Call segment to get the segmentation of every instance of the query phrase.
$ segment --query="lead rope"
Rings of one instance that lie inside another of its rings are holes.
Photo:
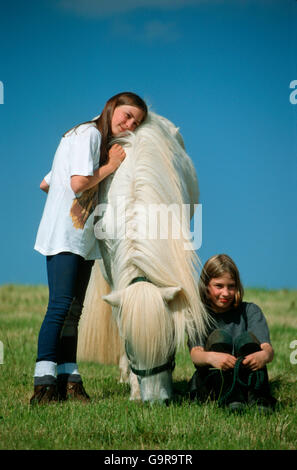
[[[252,388],[252,383],[254,380],[254,389],[259,390],[262,386],[265,380],[264,376],[263,371],[259,370],[253,371],[250,372],[247,384],[240,379],[239,374],[240,367],[245,357],[246,356],[242,356],[237,359],[234,369],[232,385],[228,391],[218,399],[218,404],[220,405],[224,403],[233,391],[236,384],[237,383],[246,388]],[[221,371],[222,385],[223,386],[224,377]]]
[[[241,358],[238,358],[235,364],[233,375],[233,379],[232,384],[229,390],[221,396],[219,396],[218,403],[220,405],[222,405],[227,399],[230,396],[234,389],[237,381],[243,385],[243,386],[247,386],[239,379],[239,369],[244,357],[239,357]],[[222,386],[223,388],[224,377],[222,372],[221,370]]]

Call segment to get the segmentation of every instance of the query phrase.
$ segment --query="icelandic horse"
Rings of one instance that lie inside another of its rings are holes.
[[[145,121],[135,132],[118,136],[115,141],[125,148],[126,158],[115,173],[101,182],[99,186],[99,202],[94,215],[95,233],[100,245],[102,259],[95,262],[88,287],[79,329],[78,359],[103,363],[120,363],[121,381],[130,381],[131,391],[130,398],[153,402],[166,402],[173,397],[172,376],[176,349],[184,344],[185,333],[191,340],[196,334],[204,336],[209,317],[199,297],[197,271],[201,264],[190,235],[190,220],[194,213],[199,194],[197,178],[193,164],[184,147],[183,140],[178,130],[169,120],[150,111]]]

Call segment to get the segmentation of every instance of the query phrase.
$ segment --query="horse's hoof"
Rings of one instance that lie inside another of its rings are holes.
[[[129,400],[132,401],[141,401],[141,397],[139,396],[130,396]]]

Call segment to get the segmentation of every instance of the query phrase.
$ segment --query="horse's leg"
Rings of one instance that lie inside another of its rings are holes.
[[[120,383],[128,383],[129,381],[129,371],[130,373],[129,363],[128,359],[125,353],[121,355],[119,363],[120,375]]]
[[[131,371],[130,372],[129,378],[130,384],[130,400],[141,400],[141,396],[139,383],[136,375]]]
[[[129,362],[126,354],[124,353],[121,357],[119,362],[120,376],[120,383],[129,383],[130,385],[130,400],[140,400],[141,398],[140,393],[140,389],[137,377],[130,369]]]

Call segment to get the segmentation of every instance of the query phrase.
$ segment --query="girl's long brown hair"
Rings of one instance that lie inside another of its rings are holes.
[[[232,279],[234,280],[236,289],[234,302],[233,307],[238,307],[242,301],[244,293],[244,289],[241,282],[240,277],[239,271],[236,265],[232,259],[228,255],[224,254],[218,254],[220,255],[215,255],[208,259],[203,268],[200,276],[199,285],[199,290],[201,299],[204,304],[210,306],[209,298],[208,293],[208,285],[211,279],[220,277],[226,273],[229,273]]]
[[[147,106],[143,99],[137,95],[131,92],[122,92],[110,98],[106,103],[104,108],[102,112],[98,118],[94,120],[85,122],[78,125],[73,128],[74,131],[78,127],[83,124],[91,123],[95,125],[101,134],[100,159],[100,167],[106,163],[108,159],[108,153],[112,137],[113,137],[111,129],[111,121],[115,108],[122,105],[128,105],[136,107],[142,110],[144,114],[142,122],[144,121],[147,115],[148,111]],[[65,136],[69,131],[68,131],[63,135]]]

